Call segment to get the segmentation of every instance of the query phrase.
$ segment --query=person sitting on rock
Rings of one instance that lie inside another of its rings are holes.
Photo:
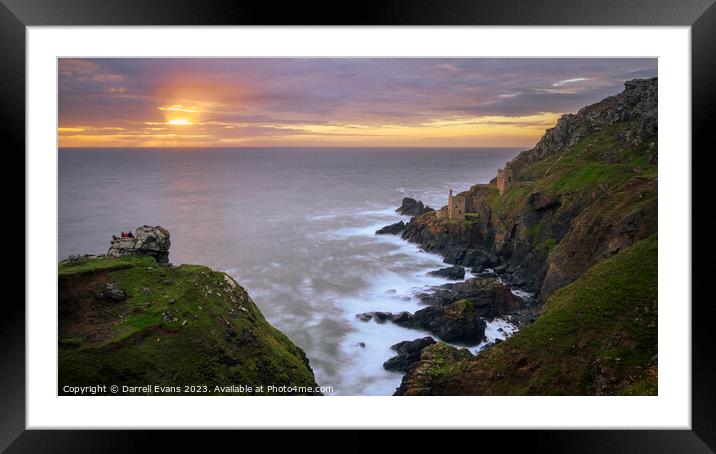
[[[131,230],[127,232],[127,237],[130,238],[134,238],[134,236],[132,232],[131,231]]]
[[[127,232],[123,231],[121,233],[121,238],[126,238],[127,236]]]

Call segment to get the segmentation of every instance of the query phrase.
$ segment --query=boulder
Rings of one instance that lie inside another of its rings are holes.
[[[120,302],[126,299],[127,296],[124,290],[123,290],[115,283],[111,282],[107,282],[100,287],[92,291],[94,295],[95,299],[102,300],[108,300],[116,302]]]
[[[411,365],[419,361],[422,350],[428,346],[435,344],[436,342],[431,336],[421,338],[410,341],[404,341],[391,346],[391,349],[398,353],[397,356],[391,358],[384,363],[383,366],[386,370],[393,371],[400,371],[405,372],[409,369]]]
[[[393,314],[392,313],[384,312],[372,312],[373,317],[377,323],[382,323],[393,318]]]
[[[500,274],[498,273],[503,273],[507,271],[508,266],[506,264],[503,264],[495,266],[494,265],[493,270],[494,272]]]
[[[375,232],[377,234],[397,234],[401,233],[404,229],[405,225],[404,221],[401,221],[385,226]]]
[[[393,314],[388,312],[381,312],[377,311],[375,312],[371,312],[356,314],[356,318],[362,321],[366,322],[372,319],[378,323],[382,323],[393,318]]]
[[[466,364],[475,359],[474,355],[466,348],[459,349],[439,341],[438,343],[425,347],[421,353],[420,360],[412,365],[394,394],[395,395],[431,395],[436,394],[433,389],[432,384],[452,375]]]
[[[470,301],[478,315],[489,319],[511,313],[522,307],[524,302],[521,298],[513,294],[507,286],[494,277],[478,277],[469,279],[464,282],[450,283],[435,287],[431,293],[422,293],[418,295],[423,303],[433,305],[446,306],[462,300]]]
[[[484,338],[486,322],[478,316],[472,303],[466,300],[462,300],[447,306],[431,306],[416,312],[410,315],[393,318],[393,322],[404,327],[429,331],[446,342],[457,342],[472,345],[479,344]]]
[[[453,280],[460,280],[464,279],[465,275],[465,270],[462,266],[454,265],[455,266],[448,267],[433,271],[430,271],[428,274],[435,276],[442,277]]]
[[[136,229],[133,238],[113,237],[110,247],[106,255],[112,257],[120,257],[132,255],[137,255],[152,256],[160,264],[165,264],[169,263],[170,234],[168,230],[160,226],[151,226],[145,225]]]

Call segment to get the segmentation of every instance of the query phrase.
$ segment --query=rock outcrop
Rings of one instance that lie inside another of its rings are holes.
[[[496,278],[486,277],[476,277],[463,282],[446,284],[436,287],[430,292],[422,293],[418,295],[422,302],[429,305],[446,306],[462,300],[470,302],[479,316],[487,318],[492,318],[505,315],[514,312],[522,307],[524,302],[521,298],[513,294],[510,289]]]
[[[370,312],[366,313],[356,314],[356,318],[362,321],[366,322],[372,320],[378,323],[385,323],[385,322],[393,319],[394,314],[387,312],[376,311],[374,312]]]
[[[627,80],[623,92],[581,109],[575,114],[564,114],[553,128],[549,128],[533,149],[521,154],[507,166],[519,174],[525,162],[533,162],[554,154],[562,153],[586,137],[601,133],[611,126],[619,125],[618,139],[626,146],[639,146],[657,136],[658,120],[658,78]]]
[[[383,366],[386,370],[406,372],[411,366],[419,361],[423,349],[436,343],[434,339],[430,336],[409,341],[403,341],[391,346],[391,349],[397,353],[397,355],[391,358],[384,363]]]
[[[406,395],[450,395],[450,391],[443,393],[441,386],[446,379],[463,371],[475,357],[468,349],[464,348],[459,349],[444,343],[440,342],[422,349],[420,361],[411,365],[409,372],[403,378],[401,384],[394,394],[395,396]]]
[[[413,314],[406,312],[400,313],[392,318],[392,322],[400,326],[428,331],[444,341],[462,343],[469,345],[479,344],[484,338],[486,323],[477,313],[473,304],[466,300],[462,300],[446,306],[431,306],[417,311]]]
[[[134,255],[145,256],[150,256],[154,258],[158,264],[169,264],[170,234],[168,230],[160,226],[151,226],[145,225],[136,229],[133,237],[113,237],[110,247],[106,255],[110,257],[122,257]]]
[[[405,221],[400,221],[386,226],[374,232],[377,234],[399,234],[404,230],[405,226]]]
[[[452,265],[454,266],[438,269],[440,270],[430,271],[428,274],[435,276],[442,277],[452,280],[460,280],[464,279],[465,275],[465,271],[464,267],[457,265]]]
[[[396,213],[397,212],[404,215],[413,216],[419,216],[425,213],[434,211],[434,209],[424,205],[422,201],[417,201],[412,198],[407,197],[403,199],[400,207],[396,209]]]

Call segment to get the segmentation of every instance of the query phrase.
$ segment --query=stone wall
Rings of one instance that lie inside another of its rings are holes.
[[[499,191],[500,195],[502,195],[512,186],[513,180],[513,176],[511,171],[507,168],[503,169],[498,169],[497,175],[497,179],[496,184]]]
[[[464,196],[459,195],[453,196],[451,189],[448,198],[448,218],[452,220],[465,220],[465,211],[466,201]]]

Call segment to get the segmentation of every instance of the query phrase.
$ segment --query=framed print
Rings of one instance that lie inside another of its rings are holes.
[[[145,429],[183,429],[169,443],[183,450],[199,438],[187,429],[479,429],[492,440],[504,439],[503,429],[515,430],[514,445],[560,452],[647,451],[710,452],[716,444],[709,305],[692,296],[692,183],[692,149],[703,149],[712,136],[715,9],[711,2],[619,2],[607,8],[588,2],[486,6],[478,3],[386,2],[351,16],[318,17],[313,7],[270,10],[256,4],[38,2],[5,2],[2,11],[6,153],[25,169],[24,298],[7,303],[3,320],[2,447],[11,452],[123,452],[166,435]],[[354,430],[337,436],[359,446],[364,435]]]

